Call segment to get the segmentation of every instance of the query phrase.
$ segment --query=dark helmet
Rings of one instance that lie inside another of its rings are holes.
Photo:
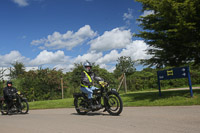
[[[12,81],[7,81],[7,87],[9,83],[10,84],[12,85]]]
[[[84,69],[88,72],[90,72],[92,68],[92,66],[90,62],[88,61],[87,60],[84,64]]]

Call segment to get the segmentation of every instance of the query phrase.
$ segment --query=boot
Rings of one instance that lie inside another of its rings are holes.
[[[95,110],[96,108],[93,104],[93,100],[91,99],[89,99],[89,107],[91,110]]]

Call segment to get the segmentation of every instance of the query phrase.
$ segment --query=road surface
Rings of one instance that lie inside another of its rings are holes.
[[[12,116],[4,115],[0,115],[0,132],[3,133],[200,133],[200,106],[167,106],[165,107],[126,107],[120,116],[111,116],[106,112],[98,111],[84,116],[78,115],[73,108],[59,109],[35,110],[30,110],[28,115],[10,115]]]

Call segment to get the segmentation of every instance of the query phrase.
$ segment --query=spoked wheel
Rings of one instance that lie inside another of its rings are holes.
[[[80,96],[79,96],[75,98],[74,101],[74,105],[76,110],[78,114],[83,115],[87,114],[88,110],[87,107],[87,103],[86,103],[84,98]]]
[[[121,98],[118,94],[113,93],[108,95],[107,108],[108,113],[112,115],[118,115],[122,112],[123,108],[123,104]]]
[[[27,101],[26,100],[22,100],[21,103],[21,113],[23,114],[27,114],[29,110],[29,105]]]
[[[7,115],[8,113],[7,109],[8,111],[7,107],[8,108],[6,103],[4,102],[2,102],[1,105],[1,111],[2,115]]]

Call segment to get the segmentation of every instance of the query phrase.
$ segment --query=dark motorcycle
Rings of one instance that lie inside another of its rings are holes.
[[[19,91],[13,95],[12,98],[13,102],[12,100],[11,110],[10,108],[11,113],[16,113],[27,114],[29,110],[29,105],[26,98],[24,98],[22,94]],[[1,97],[0,100],[1,111],[2,115],[4,115],[8,114],[8,107],[7,103],[4,98],[5,97]]]
[[[93,111],[97,111],[101,109],[105,109],[103,110],[106,111],[111,115],[118,115],[122,112],[123,108],[123,104],[118,92],[114,89],[109,89],[109,86],[107,82],[100,81],[99,84],[101,86],[100,89],[96,90],[93,91],[93,102],[92,104],[97,108],[92,110],[89,106],[89,100],[86,93],[81,92],[83,93],[75,93],[73,94],[74,98],[74,105],[76,110],[78,114],[83,115],[87,114],[90,111],[95,112]]]

